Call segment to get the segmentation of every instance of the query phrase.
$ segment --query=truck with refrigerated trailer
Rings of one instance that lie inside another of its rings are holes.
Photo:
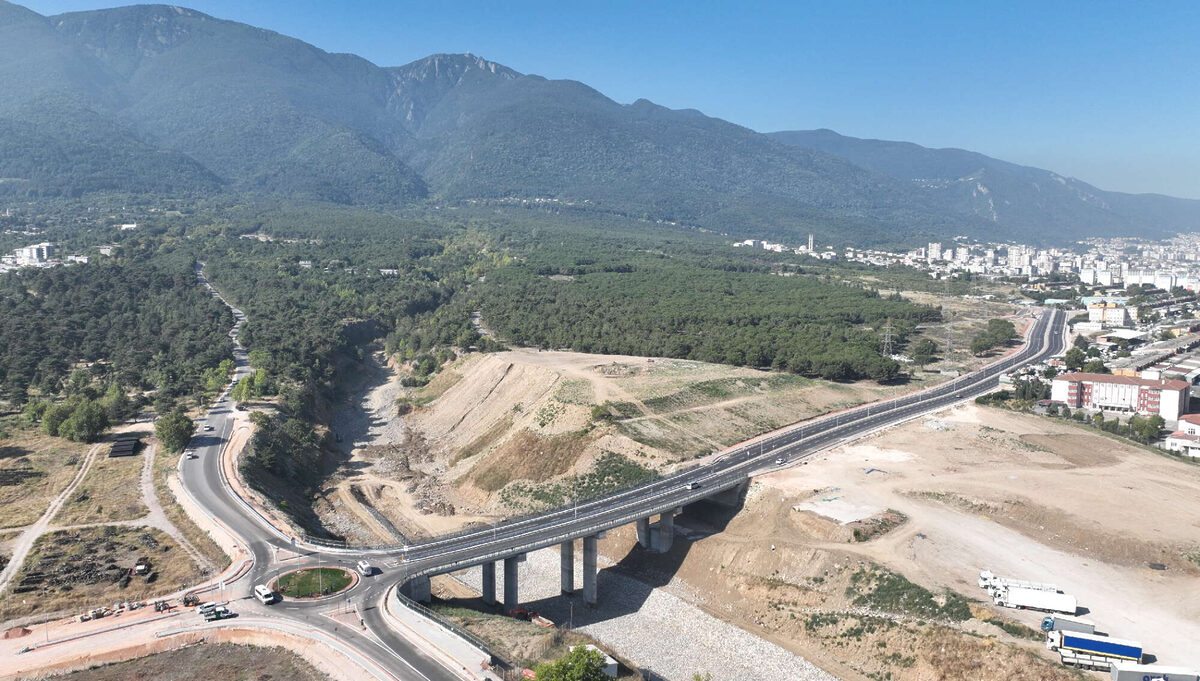
[[[992,593],[994,604],[1017,609],[1028,609],[1073,615],[1077,612],[1077,603],[1074,596],[1058,592],[1037,590],[1015,587],[1004,587]]]
[[[1113,662],[1124,661],[1140,663],[1143,656],[1143,650],[1140,643],[1132,641],[1070,631],[1049,631],[1047,635],[1046,645],[1048,649],[1058,652],[1063,664],[1080,667],[1107,671]]]
[[[1090,634],[1094,634],[1096,626],[1092,621],[1068,615],[1055,614],[1044,617],[1041,623],[1041,630],[1046,632],[1053,631],[1072,631]]]
[[[1111,681],[1200,681],[1200,671],[1186,668],[1157,665],[1144,665],[1132,662],[1120,661],[1111,664]]]

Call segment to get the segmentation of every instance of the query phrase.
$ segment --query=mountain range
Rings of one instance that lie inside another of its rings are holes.
[[[425,201],[537,199],[641,219],[661,220],[740,234],[786,238],[814,232],[823,243],[894,244],[957,234],[1054,244],[1092,235],[1138,234],[1156,236],[1200,228],[1200,201],[1102,191],[1083,182],[961,150],[936,150],[900,142],[854,139],[825,130],[763,134],[692,110],[672,110],[643,100],[621,105],[582,83],[527,75],[472,55],[432,55],[401,67],[380,67],[354,55],[328,53],[296,39],[179,7],[143,5],[46,17],[0,0],[0,196],[73,196],[102,191],[188,196],[247,194],[364,205],[397,205]]]

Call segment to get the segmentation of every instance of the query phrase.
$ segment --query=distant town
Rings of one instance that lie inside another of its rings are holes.
[[[819,248],[810,234],[807,245],[795,246],[754,239],[736,242],[732,246],[808,255],[826,260],[839,260],[884,266],[903,265],[926,271],[935,279],[965,273],[983,278],[1033,281],[1050,279],[1061,280],[1065,285],[1080,283],[1087,285],[1124,287],[1132,285],[1145,285],[1170,291],[1175,288],[1194,290],[1200,283],[1200,234],[1184,234],[1160,243],[1133,238],[1092,239],[1080,242],[1075,248],[1040,248],[1023,244],[970,242],[964,237],[956,237],[949,242],[934,242],[904,253],[849,247],[839,250],[831,246]]]
[[[1128,431],[1149,419],[1147,443],[1190,458],[1200,458],[1200,414],[1192,406],[1194,398],[1200,397],[1200,319],[1196,318],[1200,280],[1200,234],[1183,234],[1160,243],[1133,238],[1091,239],[1080,243],[1076,249],[1035,247],[1021,244],[973,243],[960,236],[949,243],[934,242],[904,253],[868,249],[817,247],[811,234],[807,244],[798,247],[752,239],[736,242],[733,246],[883,266],[903,265],[925,272],[937,280],[964,276],[1016,285],[1021,291],[1012,302],[1048,305],[1078,312],[1069,320],[1076,344],[1066,356],[1038,365],[1028,366],[1001,376],[1000,389],[1036,397],[1034,411],[1067,416]]]

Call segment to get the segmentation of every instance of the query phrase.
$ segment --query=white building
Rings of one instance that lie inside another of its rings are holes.
[[[14,249],[13,253],[18,264],[29,265],[44,263],[54,258],[55,252],[55,245],[49,242],[45,242],[40,244]]]
[[[1200,414],[1180,416],[1178,429],[1166,438],[1165,443],[1166,449],[1194,458],[1200,457]]]
[[[1070,373],[1054,377],[1051,387],[1051,400],[1067,404],[1070,408],[1131,414],[1158,415],[1167,421],[1176,421],[1186,412],[1189,393],[1189,384],[1181,380],[1154,380],[1137,377],[1087,373]]]
[[[1124,304],[1107,301],[1102,301],[1088,305],[1088,322],[1099,323],[1105,326],[1123,327],[1128,325],[1130,320],[1129,310]]]

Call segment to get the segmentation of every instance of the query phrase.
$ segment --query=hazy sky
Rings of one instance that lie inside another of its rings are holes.
[[[692,108],[762,131],[826,127],[848,135],[912,141],[932,147],[956,146],[1077,177],[1105,189],[1200,197],[1200,2],[950,2],[826,0],[822,2],[626,2],[622,0],[533,2],[401,2],[385,0],[192,0],[187,6],[216,16],[257,25],[308,41],[328,51],[356,53],[380,65],[398,65],[438,52],[472,52],[524,72],[583,81],[621,103],[644,97],[671,108]],[[112,5],[96,0],[31,0],[23,4],[45,15]]]

